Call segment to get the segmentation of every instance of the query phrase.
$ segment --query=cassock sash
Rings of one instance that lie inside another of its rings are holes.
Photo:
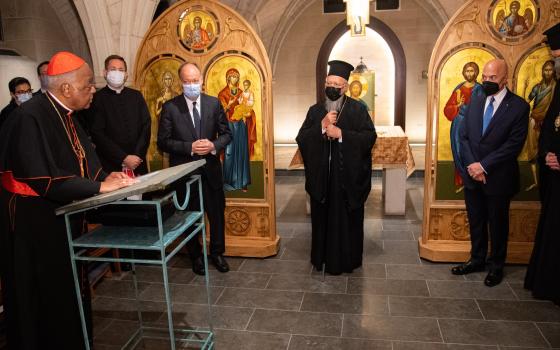
[[[2,186],[8,191],[15,194],[30,196],[39,196],[30,186],[25,183],[15,180],[11,171],[8,171],[1,174]]]

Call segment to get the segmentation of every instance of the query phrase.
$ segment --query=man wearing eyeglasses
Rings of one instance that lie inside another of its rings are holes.
[[[107,82],[107,86],[98,91],[94,96],[91,108],[86,111],[83,119],[89,130],[98,155],[105,171],[124,171],[129,174],[143,174],[147,173],[146,155],[150,141],[151,131],[151,120],[146,102],[140,92],[124,86],[128,76],[126,62],[123,57],[116,55],[109,55],[105,61],[104,76]]]
[[[325,84],[326,101],[317,103],[310,108],[296,139],[304,161],[306,181],[305,187],[310,196],[312,227],[311,261],[317,270],[322,270],[334,275],[351,272],[362,265],[363,239],[364,205],[371,188],[371,169],[372,165],[371,152],[377,136],[371,119],[365,106],[359,102],[345,95],[348,88],[348,78],[354,66],[342,61],[329,61],[330,68]]]
[[[32,95],[32,91],[31,86],[29,82],[26,78],[20,77],[16,77],[11,80],[8,84],[9,89],[11,97],[10,103],[5,107],[4,107],[0,113],[0,128],[10,113],[23,103],[31,99]]]

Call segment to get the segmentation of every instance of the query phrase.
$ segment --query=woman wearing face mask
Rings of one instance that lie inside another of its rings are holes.
[[[26,78],[20,77],[15,77],[10,81],[8,85],[11,97],[10,103],[0,112],[0,128],[10,113],[20,105],[25,102],[32,98],[32,91],[31,86],[29,82]]]

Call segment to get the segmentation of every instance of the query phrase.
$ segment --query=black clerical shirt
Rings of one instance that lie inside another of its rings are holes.
[[[129,155],[136,155],[144,161],[134,172],[141,174],[147,173],[146,155],[150,140],[151,130],[151,118],[145,100],[139,91],[125,87],[119,93],[107,86],[95,93],[91,108],[86,112],[85,119],[89,126],[89,130],[98,155],[101,161],[104,170],[108,172],[121,171],[123,160]]]

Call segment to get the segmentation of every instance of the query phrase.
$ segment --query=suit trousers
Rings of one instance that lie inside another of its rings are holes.
[[[202,173],[202,191],[204,210],[208,220],[210,228],[210,249],[209,253],[212,255],[222,255],[225,251],[225,220],[224,216],[225,204],[225,197],[223,188],[215,189],[209,185],[204,173]],[[200,210],[199,200],[200,198],[197,184],[191,185],[189,202],[187,210]],[[202,246],[197,238],[193,238],[187,244],[187,248],[192,260],[196,259],[202,255]],[[186,190],[185,184],[188,178],[185,178],[178,181],[175,186],[180,204],[185,196]]]
[[[502,195],[496,196],[486,195],[481,188],[469,189],[465,187],[464,191],[465,195],[465,200],[470,228],[471,244],[471,259],[474,264],[484,264],[488,261],[490,270],[500,270],[504,267],[507,254],[507,248],[509,229],[509,211],[511,199],[511,195]],[[490,255],[487,260],[488,245],[488,234],[490,233],[491,245]]]

